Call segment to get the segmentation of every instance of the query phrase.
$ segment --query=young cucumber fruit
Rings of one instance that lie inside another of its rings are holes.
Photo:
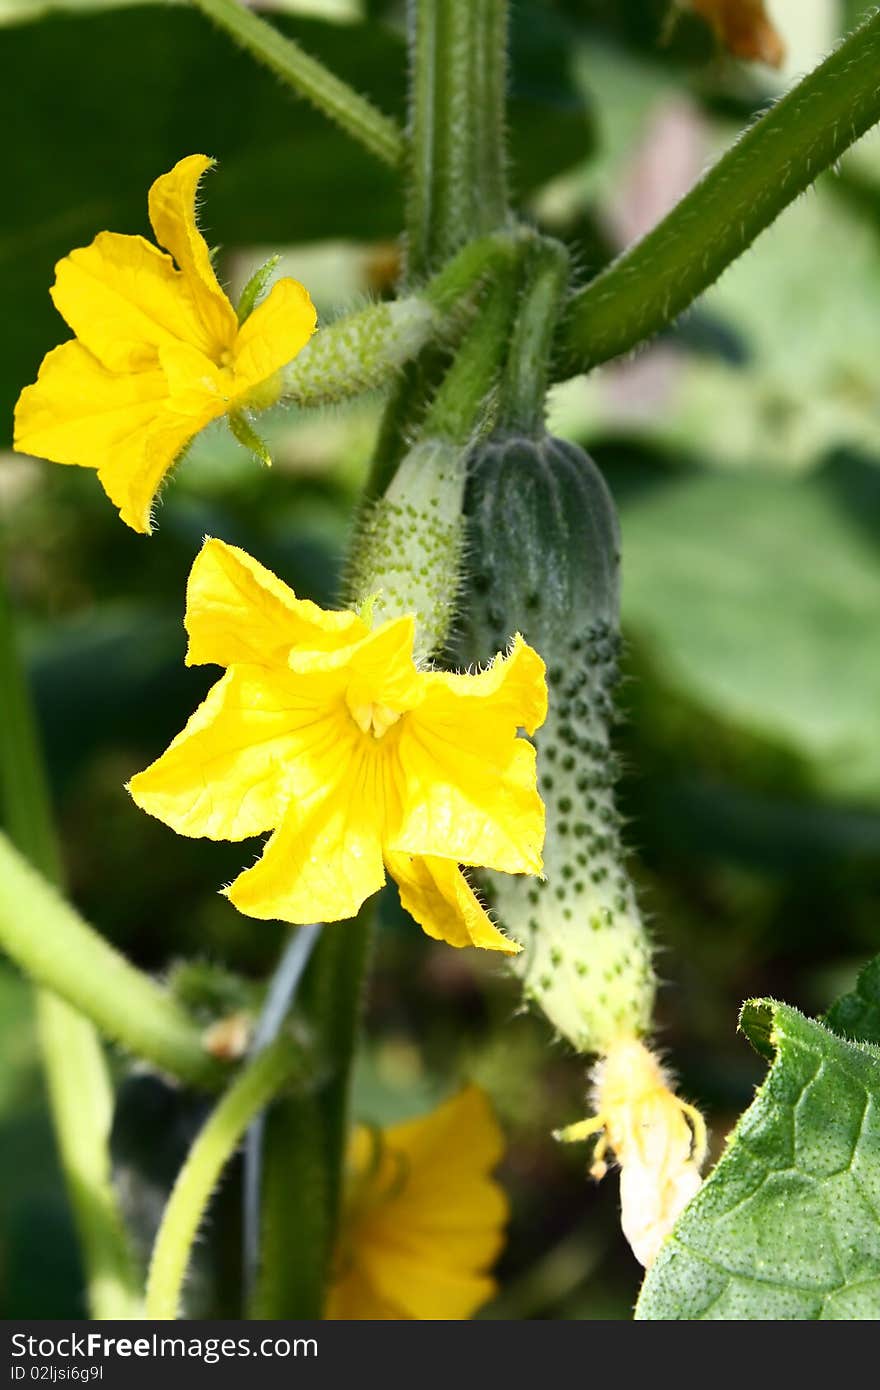
[[[547,808],[544,880],[488,874],[481,880],[488,901],[503,926],[525,949],[510,963],[523,982],[524,992],[579,1052],[605,1054],[619,1038],[641,1035],[649,1030],[655,991],[651,949],[626,866],[614,796],[616,765],[611,743],[619,650],[619,531],[613,501],[595,464],[579,446],[544,435],[537,437],[503,433],[480,445],[472,457],[466,497],[468,588],[462,607],[463,657],[483,662],[519,631],[547,663],[550,700],[548,719],[536,736],[540,789]]]

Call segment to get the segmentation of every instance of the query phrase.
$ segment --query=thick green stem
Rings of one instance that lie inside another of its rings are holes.
[[[56,1141],[83,1254],[89,1310],[94,1319],[130,1318],[139,1315],[140,1301],[137,1274],[112,1182],[109,1140],[113,1100],[107,1065],[93,1024],[47,990],[36,991],[37,1026]],[[59,883],[62,876],[61,859],[52,821],[48,789],[27,689],[18,658],[4,586],[0,582],[0,682],[3,716],[0,720],[0,803],[2,818],[20,848],[38,868]],[[29,922],[25,903],[13,899],[19,929],[39,931],[39,922]],[[0,895],[9,886],[0,867]]]
[[[504,104],[506,68],[506,0],[409,0],[409,25],[411,52],[410,142],[407,214],[407,274],[410,281],[418,279],[465,242],[502,224],[506,215]]]
[[[373,905],[368,903],[355,921],[325,927],[303,986],[302,1006],[315,1035],[316,1051],[327,1074],[315,1094],[290,1098],[274,1108],[267,1121],[264,1168],[262,1265],[253,1314],[261,1318],[320,1318],[332,1269],[349,1124],[349,1108],[352,1066],[360,1025],[362,1000],[371,936]]]
[[[305,409],[337,402],[388,386],[429,343],[454,339],[473,301],[477,285],[494,269],[510,263],[517,239],[503,232],[468,244],[415,295],[404,296],[391,302],[373,304],[324,327],[281,373],[281,397]]]
[[[437,390],[448,361],[448,342],[432,344],[414,361],[408,364],[394,385],[381,422],[362,502],[366,506],[386,491],[407,449],[407,442],[420,427],[427,402]],[[425,285],[423,296],[453,324],[458,324],[456,305],[471,306],[474,289],[485,279],[490,279],[512,265],[520,247],[533,234],[525,229],[497,234],[469,243]],[[462,327],[468,323],[466,312],[461,319]]]
[[[194,1085],[214,1088],[221,1084],[227,1069],[204,1050],[200,1032],[170,993],[133,966],[89,926],[42,876],[19,854],[5,836],[0,833],[0,946],[34,982],[54,991],[98,1027],[102,1033],[169,1074]]]
[[[508,0],[484,0],[476,8],[472,70],[478,85],[479,98],[476,104],[476,116],[478,123],[475,164],[475,185],[478,201],[478,215],[483,227],[489,230],[504,220],[508,207],[506,156],[506,116],[508,29]]]
[[[177,1318],[183,1283],[193,1243],[222,1170],[233,1155],[249,1125],[276,1094],[298,1074],[305,1073],[303,1050],[284,1037],[271,1046],[246,1067],[220,1101],[196,1139],[177,1178],[162,1219],[151,1258],[146,1297],[146,1318],[167,1320]]]
[[[422,433],[425,437],[440,437],[464,446],[483,425],[484,406],[497,382],[508,344],[511,323],[514,276],[509,270],[496,278],[474,322],[468,331],[424,418]]]
[[[660,224],[575,296],[571,306],[561,370],[568,374],[590,368],[629,351],[673,322],[755,239],[775,218],[856,140],[880,119],[880,13],[875,12],[821,65],[756,122]]]
[[[236,0],[191,0],[196,6],[252,55],[271,69],[284,81],[380,160],[395,167],[402,163],[405,151],[405,139],[395,122],[383,114],[368,100],[307,53],[296,43]]]
[[[534,434],[543,426],[546,393],[548,388],[551,351],[560,326],[561,308],[568,283],[569,257],[561,243],[543,239],[535,244],[525,269],[526,286],[518,310],[502,386],[501,424],[513,431]]]

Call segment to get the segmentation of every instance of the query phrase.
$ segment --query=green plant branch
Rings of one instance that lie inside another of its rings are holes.
[[[407,281],[417,280],[464,243],[503,224],[506,214],[504,98],[505,94],[507,0],[409,0],[409,24],[411,63],[407,205]]]
[[[320,1318],[332,1270],[348,1132],[351,1074],[360,1021],[375,906],[368,902],[353,922],[331,924],[323,930],[300,994],[302,1008],[314,1036],[316,1052],[325,1071],[314,1093],[281,1101],[267,1118],[264,1166],[262,1264],[254,1304],[254,1316],[261,1318]]]
[[[506,124],[508,29],[508,0],[482,0],[476,7],[472,68],[477,96],[476,106],[477,132],[474,176],[478,199],[478,217],[481,228],[489,230],[504,221],[508,208]]]
[[[160,1069],[188,1083],[212,1089],[220,1085],[229,1071],[205,1051],[200,1031],[169,992],[133,966],[83,920],[71,905],[19,854],[6,836],[0,834],[0,946],[33,981],[53,991],[93,1022],[103,1034]]]
[[[36,1022],[54,1131],[82,1252],[89,1312],[95,1320],[139,1317],[141,1303],[135,1264],[113,1186],[109,1145],[113,1098],[107,1063],[93,1024],[48,990],[36,990]],[[0,582],[0,683],[3,693],[3,716],[0,720],[0,803],[2,818],[25,855],[56,882],[62,881],[61,858],[53,826],[47,784],[28,692],[19,660],[5,586]],[[39,931],[39,924],[27,921],[24,904],[16,905],[26,930]]]
[[[463,446],[472,439],[481,426],[485,407],[498,380],[507,352],[514,309],[515,271],[510,265],[504,274],[497,275],[487,291],[476,318],[469,328],[454,359],[425,415],[421,431],[424,437],[441,437]]]
[[[395,168],[403,162],[406,144],[404,136],[393,120],[382,113],[368,100],[302,49],[300,45],[236,0],[190,0],[193,4],[244,48],[375,156]]]
[[[501,389],[500,423],[510,430],[533,434],[543,426],[552,350],[562,316],[561,308],[567,288],[570,266],[568,253],[561,243],[547,239],[536,240],[528,257],[524,271],[524,288],[520,298]]]
[[[182,1288],[194,1240],[218,1180],[251,1122],[280,1090],[305,1072],[305,1055],[302,1047],[283,1037],[264,1051],[242,1071],[215,1108],[198,1135],[177,1178],[160,1224],[150,1263],[146,1299],[146,1318],[167,1320],[177,1318]]]
[[[113,1184],[109,1144],[114,1102],[110,1076],[97,1031],[91,1023],[49,990],[36,990],[37,1027],[57,1145],[82,1251],[87,1290],[87,1305],[94,1320],[132,1319],[142,1316],[142,1295],[136,1262],[126,1233]]]
[[[673,322],[819,174],[880,119],[880,12],[876,11],[819,66],[758,120],[716,164],[666,218],[573,298],[559,374],[583,371],[631,350]]]

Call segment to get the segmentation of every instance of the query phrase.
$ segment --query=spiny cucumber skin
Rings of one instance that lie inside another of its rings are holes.
[[[437,310],[421,298],[409,297],[390,303],[375,304],[320,329],[281,374],[281,398],[305,409],[345,400],[359,394],[387,386],[407,362],[413,358],[437,331],[441,321]]]
[[[651,948],[626,866],[614,796],[616,765],[609,738],[616,673],[616,639],[603,624],[572,640],[570,665],[549,668],[550,702],[547,722],[536,736],[540,787],[547,809],[544,880],[531,880],[521,876],[492,875],[485,892],[500,921],[524,949],[510,964],[523,983],[524,993],[578,1052],[603,1054],[620,1037],[640,1036],[650,1029],[656,987]]]
[[[578,1052],[603,1054],[622,1036],[640,1036],[650,1030],[656,985],[651,948],[627,868],[614,796],[616,766],[611,744],[619,646],[619,536],[612,498],[592,461],[577,446],[545,437],[501,437],[474,458],[468,490],[468,545],[473,570],[462,609],[465,659],[484,660],[518,631],[543,655],[548,667],[549,707],[547,720],[536,736],[539,787],[547,808],[544,880],[497,874],[480,876],[487,900],[505,930],[524,947],[510,965],[523,981],[524,993]]]
[[[355,605],[374,599],[373,617],[376,624],[408,614],[416,614],[415,661],[422,664],[444,648],[459,594],[463,537],[462,504],[466,466],[466,450],[444,439],[426,439],[415,444],[401,464],[385,496],[376,502],[362,515],[352,552],[346,587],[349,601]]]

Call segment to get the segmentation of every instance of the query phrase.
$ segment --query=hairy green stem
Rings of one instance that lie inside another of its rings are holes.
[[[301,980],[321,931],[320,923],[297,927],[291,934],[267,988],[265,1001],[256,1026],[251,1045],[251,1055],[256,1055],[276,1040],[293,1008]],[[249,1128],[245,1143],[243,1182],[243,1282],[246,1298],[251,1299],[260,1265],[261,1193],[266,1116],[259,1116]]]
[[[112,1182],[109,1142],[113,1100],[108,1068],[95,1029],[89,1021],[48,990],[36,990],[37,1027],[56,1142],[82,1251],[89,1312],[95,1320],[138,1317],[140,1306],[137,1272]],[[4,585],[0,584],[0,683],[4,716],[0,720],[0,801],[3,822],[20,848],[41,871],[60,883],[62,876],[61,858],[52,821],[48,789],[30,700],[18,656]],[[39,923],[28,921],[24,902],[16,902],[14,908],[25,931],[39,932]],[[7,885],[0,869],[0,892]]]
[[[410,75],[406,211],[406,277],[410,284],[423,276],[429,262],[433,217],[435,124],[437,29],[437,0],[408,0],[408,23]]]
[[[528,434],[535,434],[543,426],[546,393],[548,388],[551,354],[562,316],[561,308],[568,284],[569,256],[562,243],[542,239],[533,246],[524,271],[525,287],[518,310],[502,386],[501,424],[510,430]]]
[[[496,276],[474,322],[469,329],[425,416],[421,433],[426,437],[440,437],[462,445],[466,444],[482,426],[485,405],[497,382],[508,344],[513,308],[514,274],[508,269],[507,273]]]
[[[125,1230],[112,1180],[110,1144],[114,1097],[107,1065],[95,1027],[51,991],[36,991],[37,1028],[45,1072],[54,1131],[82,1251],[90,1316],[97,1320],[131,1319],[142,1316],[142,1297],[135,1259]]]
[[[373,104],[302,49],[300,45],[236,0],[190,0],[193,4],[257,59],[271,69],[284,81],[381,161],[395,167],[402,163],[405,151],[405,139],[395,122],[377,109]]]
[[[407,280],[415,281],[465,242],[502,224],[506,215],[504,104],[506,68],[506,0],[409,0],[409,24],[411,59],[410,128],[407,216]]]
[[[476,8],[472,68],[479,95],[476,105],[478,129],[474,161],[475,187],[477,191],[479,221],[486,230],[504,221],[508,206],[506,155],[506,108],[508,32],[508,0],[483,0]]]
[[[170,993],[132,965],[84,921],[70,904],[18,853],[6,836],[0,834],[0,946],[34,982],[54,991],[98,1027],[102,1033],[169,1074],[194,1085],[216,1089],[227,1073],[225,1067],[205,1052],[200,1031]]]
[[[281,397],[305,409],[335,403],[394,383],[405,366],[431,342],[453,341],[472,304],[477,285],[494,270],[510,263],[517,239],[506,232],[478,239],[464,248],[417,293],[386,303],[376,303],[325,326],[281,372]]]
[[[353,922],[333,924],[324,928],[301,991],[302,1009],[314,1034],[316,1053],[326,1071],[315,1092],[281,1101],[267,1118],[264,1165],[262,1265],[254,1303],[254,1316],[261,1318],[320,1318],[332,1271],[349,1122],[351,1071],[360,1027],[362,999],[372,932],[374,904],[368,903]]]
[[[880,12],[874,12],[828,59],[790,91],[743,135],[666,218],[573,298],[566,334],[561,373],[583,371],[627,352],[673,322],[819,174],[880,119]]]
[[[303,1050],[283,1037],[268,1048],[245,1068],[219,1102],[197,1137],[179,1174],[164,1212],[151,1257],[146,1296],[146,1318],[166,1320],[177,1318],[182,1287],[195,1237],[223,1169],[234,1153],[249,1125],[279,1091],[304,1069]]]
[[[382,418],[362,502],[366,506],[386,491],[407,449],[407,444],[421,424],[427,402],[438,388],[448,363],[448,351],[450,343],[433,343],[415,360],[408,364],[395,382]],[[453,316],[456,305],[471,304],[471,295],[482,280],[492,278],[512,265],[520,247],[534,235],[527,229],[518,228],[510,232],[497,233],[468,244],[426,284],[423,294],[443,314]],[[469,321],[466,313],[462,318],[462,327]]]

